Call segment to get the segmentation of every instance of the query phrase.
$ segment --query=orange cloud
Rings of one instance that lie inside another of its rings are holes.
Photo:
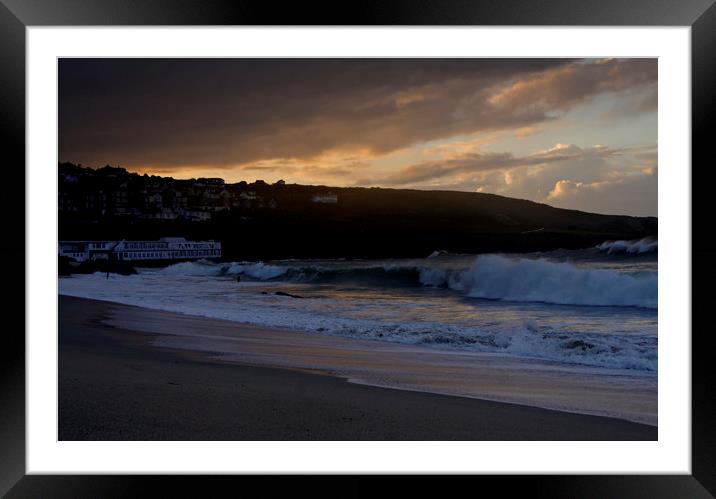
[[[228,170],[242,164],[271,160],[311,159],[332,151],[359,151],[377,156],[429,142],[480,133],[529,128],[554,119],[554,111],[562,111],[600,93],[620,91],[654,83],[656,63],[653,59],[582,61],[555,59],[202,59],[173,60],[131,59],[61,59],[59,69],[59,159],[98,166],[109,162],[135,168],[148,164],[158,168],[195,168],[199,165]]]

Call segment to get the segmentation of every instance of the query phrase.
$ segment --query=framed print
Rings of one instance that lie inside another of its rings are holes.
[[[63,3],[2,1],[2,124],[7,142],[6,213],[7,311],[26,313],[7,333],[3,364],[2,489],[10,497],[107,495],[115,486],[131,496],[147,485],[141,474],[468,474],[503,483],[491,474],[537,475],[510,482],[507,488],[540,486],[550,496],[711,497],[714,489],[710,341],[701,320],[707,296],[694,290],[711,282],[710,209],[698,191],[710,186],[706,131],[713,120],[715,8],[711,3],[615,5],[503,3],[364,4],[350,19],[229,2]],[[355,478],[350,487],[357,493],[366,482]]]

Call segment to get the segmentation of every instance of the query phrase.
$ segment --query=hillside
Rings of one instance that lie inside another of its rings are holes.
[[[170,178],[132,174],[118,168],[93,170],[66,164],[60,166],[59,239],[156,239],[163,236],[182,236],[192,239],[214,239],[222,241],[225,259],[422,257],[436,250],[464,253],[503,251],[521,252],[593,246],[607,239],[630,239],[657,234],[657,219],[653,217],[610,216],[556,208],[534,202],[481,193],[371,188],[348,188],[278,184],[270,185],[262,182],[226,184],[220,179],[175,180]]]

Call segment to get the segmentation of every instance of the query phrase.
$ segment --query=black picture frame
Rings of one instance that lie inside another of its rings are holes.
[[[42,476],[25,474],[25,319],[24,266],[32,264],[25,259],[25,190],[33,187],[25,184],[25,28],[29,26],[180,25],[414,25],[687,26],[691,26],[692,110],[692,267],[699,270],[692,275],[692,475],[479,477],[481,487],[487,483],[499,485],[501,494],[527,489],[535,497],[713,497],[716,493],[716,411],[711,403],[714,383],[714,334],[708,326],[707,313],[711,296],[696,289],[709,290],[716,277],[716,245],[709,236],[712,215],[706,192],[713,184],[712,129],[716,128],[716,5],[713,0],[535,0],[468,1],[460,0],[385,1],[375,0],[328,6],[320,4],[259,2],[219,0],[0,0],[0,128],[3,141],[3,191],[0,197],[5,231],[0,241],[4,288],[9,291],[1,301],[5,319],[0,350],[0,493],[12,497],[92,497],[143,496],[163,478],[143,476]],[[205,496],[221,490],[238,477],[173,477],[171,485],[185,495]],[[340,487],[349,495],[365,495],[378,489],[372,477],[353,477]],[[308,486],[313,494],[321,490],[298,476],[289,480],[293,494]],[[432,486],[417,478],[413,483],[428,493]]]

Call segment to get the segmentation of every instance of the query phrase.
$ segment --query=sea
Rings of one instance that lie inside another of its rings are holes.
[[[293,260],[218,262],[200,261],[179,263],[162,268],[138,268],[138,274],[126,276],[98,273],[59,278],[59,294],[109,301],[180,313],[328,335],[414,345],[445,351],[485,352],[568,365],[625,370],[629,375],[655,377],[658,371],[658,240],[649,238],[634,241],[607,241],[594,248],[522,254],[453,254],[438,250],[423,258],[370,260]]]

